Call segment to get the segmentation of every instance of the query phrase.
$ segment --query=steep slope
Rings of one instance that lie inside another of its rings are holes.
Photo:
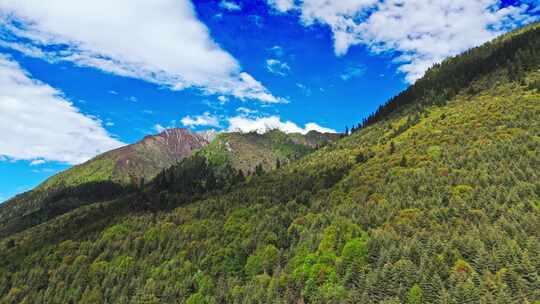
[[[139,142],[104,153],[87,162],[69,169],[50,178],[33,190],[18,196],[0,205],[0,236],[5,236],[43,222],[68,211],[93,202],[110,200],[134,191],[150,181],[161,171],[192,155],[196,152],[208,159],[211,164],[218,167],[227,165],[236,170],[243,170],[247,175],[260,165],[264,169],[270,170],[279,162],[289,162],[311,152],[315,149],[337,139],[339,135],[329,133],[325,134],[313,131],[306,135],[298,134],[286,134],[278,130],[270,131],[265,134],[249,133],[225,133],[205,132],[195,133],[185,129],[168,129],[156,135],[146,137]]]
[[[162,170],[189,156],[195,151],[208,145],[213,138],[215,134],[194,133],[186,129],[170,129],[155,135],[147,136],[139,142],[110,151],[96,157],[80,165],[75,166],[50,178],[33,190],[18,196],[0,205],[0,236],[8,234],[42,222],[48,219],[85,204],[114,198],[126,192],[130,188],[154,177]]]
[[[540,300],[540,112],[540,27],[535,25],[443,63],[443,68],[436,68],[408,92],[416,92],[396,99],[350,136],[322,148],[282,167],[234,184],[231,188],[208,194],[172,210],[148,212],[136,207],[149,201],[156,206],[178,203],[173,189],[149,188],[111,202],[85,206],[46,223],[0,241],[0,301],[8,303],[34,302],[77,303],[471,303],[535,303]],[[437,88],[440,79],[453,79],[457,83],[447,90]],[[477,58],[477,64],[467,71],[469,58]],[[513,51],[504,61],[504,49]]]
[[[161,171],[209,144],[213,138],[214,134],[195,133],[185,129],[176,128],[165,130],[159,134],[146,136],[141,141],[105,153],[83,164],[74,167],[50,178],[37,188],[46,189],[60,186],[65,187],[99,181],[112,181],[124,185],[137,182],[142,178],[147,181],[153,178]]]
[[[207,147],[199,152],[212,163],[219,166],[228,163],[235,169],[240,170],[247,174],[255,171],[255,167],[258,165],[262,166],[264,170],[270,170],[274,168],[278,162],[286,163],[297,159],[311,152],[315,149],[326,145],[338,139],[340,135],[331,133],[323,133],[312,131],[304,135],[298,133],[286,134],[278,130],[273,130],[262,134],[254,133],[225,133],[219,134],[213,142]]]

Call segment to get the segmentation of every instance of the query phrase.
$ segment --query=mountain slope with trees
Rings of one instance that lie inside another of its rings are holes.
[[[148,184],[112,201],[84,206],[42,224],[0,240],[0,301],[7,303],[427,303],[538,303],[540,298],[540,135],[540,27],[536,24],[443,62],[401,95],[389,103],[351,134],[300,158],[243,178],[227,179],[219,177],[239,175],[222,174],[227,166],[220,162],[221,144],[205,155],[202,151],[161,173]],[[180,177],[198,175],[189,183]],[[274,154],[289,150],[279,147]]]
[[[18,196],[0,205],[0,236],[5,236],[44,222],[81,206],[115,199],[142,189],[159,174],[161,182],[165,180],[163,171],[188,158],[180,170],[185,170],[187,163],[196,163],[200,158],[188,159],[196,154],[224,176],[228,178],[227,174],[241,170],[243,176],[262,172],[299,158],[337,139],[339,135],[330,133],[321,133],[313,131],[305,135],[299,134],[288,134],[275,130],[265,134],[249,133],[227,133],[205,132],[197,133],[184,129],[168,129],[156,135],[147,136],[137,143],[104,153],[87,162],[69,169],[50,178],[33,190]],[[182,179],[192,180],[191,176]],[[198,167],[193,169],[201,171]]]

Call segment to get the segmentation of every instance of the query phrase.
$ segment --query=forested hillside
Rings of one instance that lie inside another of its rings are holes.
[[[0,205],[0,238],[39,224],[79,207],[93,203],[109,201],[137,191],[146,186],[157,176],[161,187],[170,178],[180,179],[179,175],[171,177],[172,171],[186,171],[186,167],[191,166],[200,174],[203,170],[192,165],[201,161],[221,179],[230,179],[229,174],[241,174],[243,178],[250,175],[258,174],[299,158],[337,139],[337,134],[312,131],[305,135],[299,134],[288,134],[275,130],[265,134],[249,133],[244,134],[207,132],[195,133],[185,129],[168,129],[156,135],[146,137],[137,143],[104,153],[80,165],[73,167],[50,178],[33,190],[22,194]],[[203,189],[199,189],[200,194],[218,185],[205,185]],[[197,183],[203,180],[192,179],[195,176],[182,176],[182,178]],[[167,171],[170,167],[186,159],[182,165]],[[195,155],[200,157],[188,158]]]
[[[141,141],[105,153],[90,160],[51,177],[33,190],[19,195],[0,205],[0,236],[4,236],[38,224],[56,216],[86,204],[115,198],[132,190],[133,186],[155,177],[158,173],[190,155],[195,151],[208,145],[211,139],[203,134],[194,133],[184,129],[172,129],[153,136],[147,136]]]
[[[273,157],[246,167],[247,159],[261,159],[256,149],[249,155],[226,153],[232,145],[251,147],[241,140],[215,141],[208,147],[159,174],[155,179],[110,201],[88,205],[66,213],[51,220],[0,240],[0,303],[441,303],[540,303],[540,26],[536,24],[446,61],[429,71],[424,78],[388,103],[346,137],[325,145],[314,144],[318,149],[297,155],[289,139],[284,145],[279,133],[271,134]]]

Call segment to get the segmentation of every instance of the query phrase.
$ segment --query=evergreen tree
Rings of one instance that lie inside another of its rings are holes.
[[[423,296],[423,292],[421,288],[418,284],[416,284],[408,291],[407,295],[407,299],[406,303],[409,304],[422,304],[423,302],[422,300]]]
[[[407,165],[407,160],[405,155],[406,154],[402,155],[402,157],[400,161],[400,166],[402,167],[406,167]]]
[[[255,170],[255,175],[260,176],[263,174],[264,174],[264,169],[262,165],[262,163],[261,165],[260,163],[256,165]]]

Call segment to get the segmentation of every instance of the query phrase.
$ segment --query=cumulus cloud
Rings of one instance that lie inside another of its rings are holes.
[[[335,54],[339,56],[344,55],[352,45],[364,44],[374,53],[388,52],[396,54],[395,62],[399,65],[399,71],[404,72],[407,81],[412,82],[421,77],[430,66],[446,58],[483,43],[515,27],[539,18],[530,16],[532,12],[540,6],[538,2],[524,1],[520,4],[503,7],[500,0],[416,0],[412,1],[390,0],[300,0],[297,5],[288,6],[288,10],[294,9],[300,11],[301,21],[307,26],[317,23],[328,25],[333,33]],[[280,9],[273,0],[267,0],[270,4]]]
[[[291,121],[281,121],[280,117],[276,116],[250,118],[243,116],[236,116],[228,119],[229,126],[228,129],[229,132],[256,132],[262,134],[271,130],[278,129],[286,133],[300,133],[305,134],[312,130],[323,132],[336,133],[336,131],[332,129],[323,127],[313,122],[307,123],[303,128]]]
[[[58,0],[41,1],[31,0],[2,0],[0,4],[0,39],[2,46],[20,50],[28,55],[52,61],[68,61],[80,66],[91,67],[117,75],[136,78],[168,87],[174,90],[180,90],[190,87],[199,88],[204,94],[232,95],[241,99],[254,99],[266,102],[279,102],[279,98],[272,95],[263,85],[241,70],[239,63],[228,53],[219,47],[211,38],[205,25],[198,20],[192,4],[189,0],[159,0],[155,1],[137,0],[106,0],[84,1]]]
[[[277,75],[284,76],[290,71],[290,68],[288,64],[284,62],[282,62],[276,59],[270,59],[266,60],[266,67],[269,72]]]
[[[181,119],[181,122],[184,126],[189,127],[205,126],[214,127],[220,127],[219,121],[218,117],[212,115],[208,112],[204,112],[202,115],[190,116],[186,116]]]
[[[154,127],[153,127],[156,132],[160,133],[166,130],[167,129],[160,124],[155,124]]]
[[[73,104],[65,99],[61,92],[49,86],[34,79],[15,62],[0,54],[0,131],[0,157],[16,160],[30,160],[35,165],[47,161],[56,161],[74,164],[83,162],[96,155],[123,145],[123,143],[111,137],[102,126],[100,121],[90,116],[82,114]]]

